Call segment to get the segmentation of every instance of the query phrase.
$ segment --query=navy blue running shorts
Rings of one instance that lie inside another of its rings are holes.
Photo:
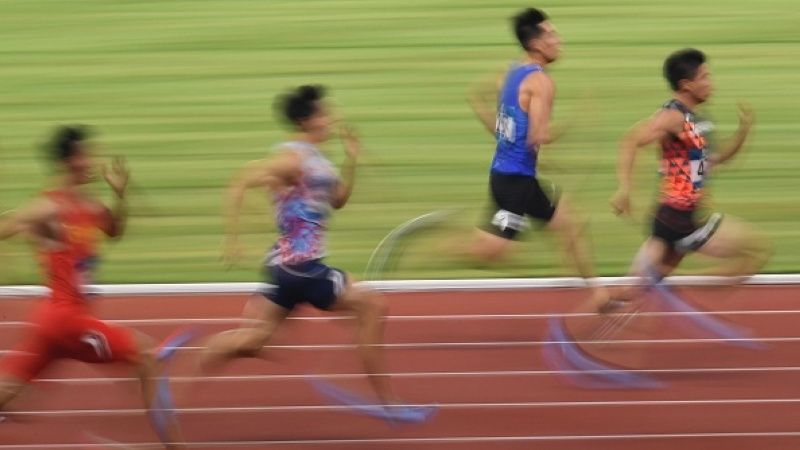
[[[269,281],[272,285],[262,293],[265,297],[278,305],[290,310],[298,304],[307,302],[316,308],[322,310],[329,310],[335,302],[344,292],[347,282],[347,276],[343,271],[326,265],[318,259],[295,265],[271,265],[266,267]]]

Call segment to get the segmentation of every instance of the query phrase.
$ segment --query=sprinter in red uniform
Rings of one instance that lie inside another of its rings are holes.
[[[0,240],[20,234],[25,235],[35,242],[51,294],[34,310],[27,333],[20,346],[0,363],[0,412],[31,381],[55,359],[66,358],[92,363],[122,362],[133,367],[141,383],[143,400],[158,433],[165,442],[177,443],[179,439],[176,423],[162,414],[154,404],[156,368],[155,347],[151,339],[130,329],[111,325],[94,317],[85,287],[91,282],[91,274],[97,263],[97,248],[102,234],[118,239],[124,232],[127,214],[125,197],[129,174],[122,158],[117,158],[110,167],[103,167],[103,177],[114,192],[115,204],[111,210],[83,189],[94,177],[94,166],[85,129],[78,127],[63,127],[57,131],[48,149],[59,170],[57,185],[26,206],[0,220]],[[180,448],[179,444],[164,444],[169,449]]]

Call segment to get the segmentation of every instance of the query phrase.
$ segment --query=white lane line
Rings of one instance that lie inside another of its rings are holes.
[[[297,445],[367,445],[374,446],[380,444],[421,444],[515,442],[566,441],[619,440],[639,440],[721,438],[729,439],[754,438],[787,438],[800,437],[800,431],[776,431],[772,432],[722,432],[627,434],[584,435],[540,435],[518,436],[460,436],[438,437],[398,438],[331,439],[221,441],[202,441],[188,442],[192,448],[205,447],[259,446],[267,447]],[[107,449],[107,444],[24,444],[22,445],[0,445],[0,450],[57,449]],[[155,442],[143,442],[145,443],[125,444],[130,448],[157,448],[163,444]]]
[[[441,409],[463,409],[556,408],[615,407],[625,406],[630,407],[646,406],[650,407],[665,406],[705,406],[728,405],[755,405],[800,404],[800,398],[756,398],[752,399],[663,400],[622,400],[600,401],[564,401],[542,402],[511,402],[439,403],[435,404]],[[338,405],[282,405],[276,406],[229,407],[210,407],[176,408],[175,412],[183,414],[239,413],[301,412],[350,411],[350,407]],[[8,415],[15,416],[111,416],[140,415],[145,413],[145,409],[135,408],[128,409],[72,409],[60,410],[16,411]],[[424,406],[420,404],[407,404],[406,406]]]
[[[704,338],[698,339],[692,338],[670,339],[625,339],[613,340],[577,341],[510,341],[476,342],[398,343],[376,345],[379,347],[391,350],[430,350],[463,349],[510,348],[532,347],[573,343],[586,346],[599,345],[607,346],[624,345],[657,344],[661,345],[676,344],[734,343],[741,342],[790,343],[800,342],[800,337],[778,337],[776,338]],[[269,350],[310,351],[330,351],[353,350],[358,347],[354,344],[310,344],[308,345],[271,345],[262,347]],[[186,346],[175,350],[182,353],[203,351],[205,347]],[[15,350],[0,350],[0,356],[4,356],[23,352]]]
[[[476,291],[503,292],[510,290],[526,290],[572,288],[584,288],[588,285],[584,279],[572,277],[558,278],[505,278],[483,279],[431,280],[388,280],[359,282],[379,290],[390,292],[409,292]],[[270,285],[252,282],[236,283],[217,283],[135,284],[101,285],[90,285],[88,289],[106,296],[152,296],[212,294],[214,299],[226,301],[218,295],[233,294],[253,294],[262,290]],[[730,285],[730,278],[709,276],[672,276],[665,279],[670,285],[709,287]],[[800,274],[756,274],[745,279],[742,284],[747,285],[787,285],[792,288],[800,283]],[[19,297],[41,297],[50,291],[43,286],[14,285],[0,287],[0,296]],[[604,285],[628,285],[640,283],[639,279],[632,277],[600,277],[595,280]]]
[[[536,347],[546,345],[555,345],[573,343],[586,346],[599,345],[607,346],[624,345],[639,345],[643,344],[656,345],[723,343],[751,342],[774,343],[791,343],[800,342],[800,337],[774,337],[770,338],[758,337],[750,338],[678,338],[656,339],[626,339],[582,341],[503,341],[481,342],[430,342],[381,344],[376,346],[381,348],[398,350],[433,349],[502,348]],[[272,350],[326,351],[351,350],[358,348],[355,344],[305,344],[303,345],[265,345],[263,349]],[[206,347],[186,346],[176,350],[180,352],[194,352],[202,350]],[[19,353],[15,350],[1,350],[0,355]]]
[[[600,317],[594,313],[525,313],[521,314],[490,314],[406,315],[390,315],[385,318],[390,321],[437,321],[460,320],[517,320],[583,317]],[[249,321],[240,317],[221,317],[219,318],[165,318],[143,319],[111,319],[106,322],[121,325],[179,325],[202,324],[239,324]],[[800,310],[715,310],[706,312],[701,311],[685,312],[666,311],[660,312],[656,311],[636,313],[640,317],[674,317],[700,315],[729,315],[740,316],[763,315],[793,315],[800,314]],[[299,316],[287,318],[291,321],[341,321],[352,320],[352,317],[342,316]],[[24,326],[28,323],[24,321],[0,321],[0,328]],[[612,314],[607,317],[616,316]]]
[[[428,378],[437,377],[446,378],[479,377],[516,377],[543,376],[567,374],[594,374],[615,373],[619,370],[590,370],[584,371],[572,370],[558,371],[548,370],[488,371],[417,372],[402,372],[386,373],[387,376],[398,378]],[[361,373],[336,373],[332,374],[278,374],[256,375],[206,376],[201,377],[179,376],[170,376],[170,382],[183,383],[200,381],[211,382],[275,381],[292,380],[305,380],[311,378],[321,378],[335,380],[361,379],[367,375]],[[777,366],[773,367],[742,367],[696,368],[644,369],[624,369],[628,372],[650,374],[713,374],[758,373],[785,373],[800,372],[800,366]],[[123,382],[139,383],[138,378],[124,377],[88,377],[84,378],[45,378],[36,380],[36,383],[69,384],[101,384]]]

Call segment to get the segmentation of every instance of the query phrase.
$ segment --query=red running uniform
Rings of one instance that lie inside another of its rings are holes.
[[[51,293],[49,298],[42,300],[35,310],[22,343],[11,355],[4,359],[0,368],[3,372],[24,381],[32,380],[55,359],[66,358],[93,363],[128,361],[138,353],[132,330],[107,324],[92,315],[85,287],[91,280],[91,273],[97,262],[96,250],[100,239],[100,232],[109,230],[111,215],[103,205],[80,198],[75,193],[64,190],[45,191],[45,197],[58,205],[59,213],[52,230],[53,240],[40,248],[40,257]]]

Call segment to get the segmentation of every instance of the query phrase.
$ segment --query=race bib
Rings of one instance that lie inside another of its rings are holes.
[[[513,117],[506,114],[502,107],[497,113],[496,122],[496,135],[498,138],[511,143],[515,143],[516,133],[516,124]]]
[[[706,163],[705,158],[698,160],[694,160],[690,161],[691,167],[691,172],[690,174],[692,183],[702,183],[705,171],[705,167]]]

